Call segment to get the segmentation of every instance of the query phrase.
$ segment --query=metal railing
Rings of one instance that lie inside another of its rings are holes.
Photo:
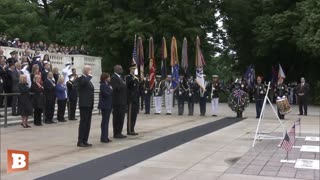
[[[3,96],[4,100],[3,99],[4,107],[4,116],[3,114],[4,122],[4,127],[7,127],[8,125],[8,97],[11,96],[20,96],[21,93],[0,93],[0,96]],[[96,94],[101,93],[98,91],[93,92]],[[34,95],[34,93],[30,93],[30,95]],[[100,115],[100,110],[99,113]],[[1,116],[0,118],[2,118]]]

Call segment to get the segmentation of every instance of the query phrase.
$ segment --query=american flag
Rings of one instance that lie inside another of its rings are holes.
[[[288,152],[289,151],[291,151],[293,144],[290,139],[290,138],[287,133],[286,131],[285,136],[281,143],[280,147],[284,149]]]
[[[294,137],[292,138],[293,140],[293,145],[295,141],[295,123],[290,130],[288,134],[290,137]]]
[[[295,120],[295,125],[296,125],[300,126],[301,122],[301,118],[299,118],[296,122]]]

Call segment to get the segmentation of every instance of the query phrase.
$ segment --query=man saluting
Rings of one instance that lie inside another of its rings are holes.
[[[92,71],[90,66],[86,65],[83,69],[83,74],[78,80],[78,84],[79,104],[80,114],[79,133],[77,146],[82,147],[87,147],[92,146],[92,145],[88,143],[88,139],[90,130],[92,114],[93,107],[94,101],[94,87],[92,83],[91,82],[92,77],[91,73]]]
[[[126,77],[127,91],[128,104],[127,123],[127,135],[132,135],[134,136],[139,134],[137,133],[136,133],[134,129],[136,122],[137,116],[139,109],[139,80],[134,74],[134,73],[136,69],[136,64],[132,64],[130,68],[130,74]]]

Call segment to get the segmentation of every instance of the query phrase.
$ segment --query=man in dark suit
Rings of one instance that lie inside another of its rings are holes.
[[[134,136],[139,134],[137,133],[136,133],[134,129],[136,122],[137,116],[139,109],[139,79],[134,75],[134,71],[137,69],[136,64],[132,64],[130,68],[130,73],[126,78],[127,90],[128,96],[127,94],[128,101],[128,105],[127,124],[127,134]]]
[[[55,83],[53,79],[53,74],[54,73],[50,72],[47,74],[47,78],[43,81],[44,85],[45,103],[45,123],[48,124],[55,123],[53,120],[55,105]]]
[[[303,115],[307,116],[308,102],[308,95],[310,88],[309,84],[305,82],[305,81],[304,77],[301,77],[301,83],[299,83],[298,87],[296,92],[297,92],[299,108],[299,115]],[[303,112],[304,110],[304,114]]]
[[[73,74],[69,75],[69,79],[67,83],[68,93],[68,116],[69,120],[78,120],[75,117],[76,107],[78,98],[77,87],[77,83],[78,77],[76,73],[76,69],[74,68],[72,68],[72,73]]]
[[[113,126],[114,138],[127,138],[122,133],[125,115],[126,111],[127,99],[127,88],[126,83],[121,75],[122,75],[123,71],[122,66],[120,65],[115,65],[114,68],[114,73],[111,78],[111,85],[113,88],[113,98],[112,96],[113,102]]]
[[[88,143],[88,139],[90,130],[92,114],[93,107],[94,101],[94,87],[90,80],[92,79],[91,71],[92,73],[92,71],[90,66],[86,65],[83,69],[83,74],[80,78],[79,76],[77,87],[78,86],[79,101],[80,117],[79,130],[78,141],[77,146],[82,147],[88,147],[93,145]]]
[[[11,87],[11,92],[14,93],[19,93],[19,88],[18,86],[19,82],[20,74],[17,70],[15,66],[16,65],[12,63],[9,65],[8,74],[9,78]],[[12,96],[12,114],[13,116],[17,116],[18,115],[18,111],[17,107],[18,103],[18,96]]]
[[[8,76],[7,77],[6,67],[7,67],[5,58],[4,56],[0,56],[0,76],[2,83],[2,91],[0,93],[2,93],[6,92],[6,87]],[[0,107],[3,107],[4,103],[3,105],[4,100],[4,96],[0,96]]]

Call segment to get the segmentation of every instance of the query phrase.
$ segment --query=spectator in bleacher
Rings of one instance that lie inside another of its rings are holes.
[[[39,69],[39,66],[36,64],[35,64],[32,66],[31,77],[32,84],[35,82],[33,81],[35,76],[38,75],[41,77],[41,73]]]
[[[33,111],[33,107],[30,94],[30,89],[28,86],[27,82],[27,78],[25,75],[21,75],[20,77],[19,86],[19,90],[20,94],[18,99],[19,101],[19,106],[22,119],[21,125],[25,128],[31,127],[28,124],[28,116],[31,116]]]
[[[31,63],[32,59],[31,53],[30,49],[26,48],[28,49],[25,49],[24,56],[25,57],[27,58],[27,62],[30,63]]]
[[[17,61],[18,63],[18,52],[17,51],[14,51],[10,52],[11,57],[7,59],[7,63],[8,65],[13,63],[14,65]]]
[[[48,54],[45,54],[43,58],[42,63],[43,65],[47,63],[51,64],[50,65],[50,70],[52,70],[52,63],[51,62]]]
[[[18,88],[20,73],[16,68],[14,63],[11,63],[7,72],[8,73],[9,81],[8,81],[10,85],[11,89],[10,93],[19,93],[19,86]],[[17,116],[18,114],[18,108],[17,110],[18,102],[18,96],[13,94],[11,103],[12,111],[12,116]]]
[[[53,45],[54,44],[50,44],[48,48],[48,52],[51,53],[56,53],[55,49]]]
[[[56,100],[55,91],[55,86],[56,88],[55,82],[53,78],[53,73],[51,72],[49,72],[46,79],[44,80],[43,85],[44,83],[45,101],[45,123],[48,124],[55,123],[53,120],[55,105],[55,98]]]
[[[4,55],[4,50],[0,48],[0,57],[2,57],[3,56],[5,60],[6,58]]]
[[[50,66],[50,62],[46,62],[48,63],[44,63],[44,68],[41,74],[42,79],[42,83],[46,78],[47,80],[47,75],[50,71],[51,72]]]
[[[26,75],[27,79],[28,86],[31,87],[32,82],[31,84],[31,78],[29,70],[28,71],[29,63],[27,62],[22,62],[22,66],[21,73],[25,75]],[[24,58],[26,58],[25,56]]]
[[[53,71],[53,75],[55,83],[57,84],[58,79],[60,75],[59,70],[57,67],[54,67],[52,73]]]
[[[5,58],[4,56],[0,56],[0,76],[2,83],[3,88],[1,92],[7,92],[7,84],[8,78],[6,70],[7,66],[6,63]],[[0,96],[0,107],[3,107],[4,103],[3,105],[4,96]]]
[[[41,84],[41,76],[39,75],[35,75],[33,81],[33,83],[31,87],[31,90],[34,94],[32,99],[34,108],[34,124],[37,126],[42,126],[42,111],[43,113],[45,99],[44,98],[44,89],[42,85]]]
[[[64,83],[64,77],[60,76],[58,80],[57,84],[55,88],[55,93],[57,100],[58,107],[57,118],[59,122],[66,122],[65,117],[64,119],[66,105],[67,99],[67,88],[65,84]]]
[[[40,67],[39,68],[40,73],[43,69],[43,66],[41,62],[41,58],[40,53],[39,51],[35,51],[35,55],[32,59],[31,63],[31,67],[34,67],[32,66],[36,64]]]

